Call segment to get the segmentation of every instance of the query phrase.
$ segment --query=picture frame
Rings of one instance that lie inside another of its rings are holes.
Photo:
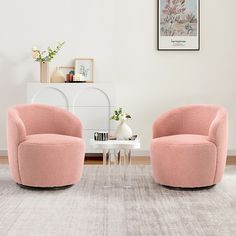
[[[66,83],[73,82],[73,79],[75,71],[75,67],[73,66],[59,66],[58,68],[60,72],[64,75],[64,82]]]
[[[92,83],[93,81],[93,75],[94,59],[92,58],[76,58],[75,61],[75,77],[77,77],[79,81],[83,82]]]
[[[200,0],[157,0],[157,51],[200,51]]]
[[[75,67],[73,66],[59,66],[58,68],[65,76],[66,78],[66,75],[70,73],[71,71],[75,71]]]

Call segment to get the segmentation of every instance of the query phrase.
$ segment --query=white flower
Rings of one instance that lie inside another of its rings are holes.
[[[33,47],[32,49],[33,53],[34,51],[38,51],[37,47]]]
[[[127,120],[126,115],[127,114],[122,114],[120,117],[121,122],[122,121],[126,121]]]
[[[38,59],[40,54],[39,51],[35,50],[37,51],[32,51],[32,55],[33,59]]]

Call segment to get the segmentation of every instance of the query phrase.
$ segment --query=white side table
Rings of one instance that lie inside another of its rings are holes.
[[[108,183],[105,187],[111,187],[110,180],[110,174],[111,160],[112,156],[111,155],[113,150],[115,159],[114,162],[116,164],[121,165],[121,153],[123,150],[124,156],[125,174],[124,178],[125,180],[125,187],[130,187],[130,178],[129,174],[127,179],[127,170],[128,168],[131,164],[131,151],[135,149],[139,149],[140,147],[140,141],[139,139],[133,140],[116,140],[100,141],[96,141],[93,139],[90,140],[90,145],[95,149],[99,149],[103,151],[103,165],[104,167],[108,166]]]

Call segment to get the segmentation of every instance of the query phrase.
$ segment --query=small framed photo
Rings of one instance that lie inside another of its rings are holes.
[[[157,28],[158,36],[158,42],[157,49],[161,51],[196,51],[200,50],[200,0],[158,0],[158,15],[157,19],[158,23],[158,30]]]
[[[75,76],[76,80],[80,81],[81,82],[86,82],[90,83],[93,82],[93,68],[94,60],[91,58],[79,58],[75,59]]]
[[[58,68],[65,76],[66,79],[66,75],[70,73],[73,74],[74,74],[74,70],[75,70],[74,66],[59,66]]]
[[[73,82],[73,78],[74,76],[75,70],[74,66],[59,66],[58,68],[60,72],[61,72],[64,77],[64,82],[66,82],[64,83]]]

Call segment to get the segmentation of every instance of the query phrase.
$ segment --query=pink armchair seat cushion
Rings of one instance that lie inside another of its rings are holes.
[[[158,183],[169,186],[178,187],[201,187],[213,185],[217,183],[222,179],[226,160],[227,144],[227,111],[221,107],[210,105],[193,105],[174,109],[160,116],[155,122],[153,126],[153,136],[150,153],[154,180]]]
[[[186,187],[201,186],[209,186],[209,179],[213,184],[216,165],[216,148],[215,144],[207,140],[207,136],[199,135],[189,135],[191,134],[183,135],[179,135],[167,136],[154,139],[152,143],[152,151],[151,155],[156,157],[152,159],[152,165],[159,167],[153,169],[153,175],[156,182],[159,182],[163,185],[167,185],[177,187],[182,186]],[[161,154],[160,158],[157,156]]]
[[[178,135],[174,135],[166,136],[158,138],[153,139],[153,144],[166,144],[167,146],[178,145],[214,145],[215,147],[214,143],[213,143],[208,140],[208,136],[203,135],[185,134],[180,134]]]
[[[84,143],[81,138],[63,135],[53,134],[38,134],[36,135],[29,135],[26,140],[19,145],[18,152],[19,171],[21,174],[21,180],[24,185],[29,186],[41,187],[54,186],[62,186],[74,184],[78,182],[82,174],[84,158]]]
[[[37,187],[56,187],[74,184],[78,182],[82,174],[84,158],[84,142],[82,138],[82,126],[78,118],[71,114],[71,113],[57,107],[38,104],[32,105],[19,105],[9,109],[8,114],[8,152],[9,164],[12,176],[15,182],[23,185]]]

